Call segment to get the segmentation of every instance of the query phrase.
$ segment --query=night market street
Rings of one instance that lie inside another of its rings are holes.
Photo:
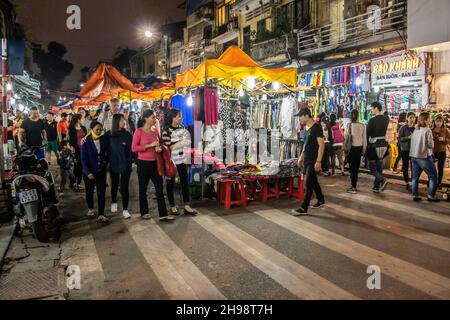
[[[14,238],[4,266],[3,284],[8,278],[39,270],[45,274],[58,273],[58,268],[77,265],[81,272],[81,290],[68,290],[62,282],[58,287],[48,287],[36,293],[30,288],[24,293],[19,286],[0,293],[2,299],[10,297],[60,299],[330,299],[450,299],[450,216],[447,204],[413,203],[401,184],[392,181],[385,193],[376,196],[369,189],[371,177],[362,175],[360,190],[358,196],[345,193],[348,177],[321,177],[327,202],[326,207],[312,212],[308,217],[293,217],[289,212],[300,204],[297,200],[269,200],[266,206],[254,201],[245,209],[237,207],[227,213],[212,200],[198,207],[200,214],[195,218],[181,217],[170,225],[141,220],[137,215],[136,174],[132,174],[131,220],[124,220],[116,214],[108,226],[100,226],[95,220],[87,220],[83,194],[68,194],[62,197],[62,211],[65,219],[72,221],[65,226],[60,245],[54,244],[32,247],[37,244],[29,235]],[[381,290],[369,290],[367,286],[367,267],[376,264],[381,270]],[[8,260],[20,255],[20,249],[27,247],[28,256],[17,261]],[[150,195],[148,200],[154,208],[155,202]]]

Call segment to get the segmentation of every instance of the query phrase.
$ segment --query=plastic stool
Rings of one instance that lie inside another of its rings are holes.
[[[247,206],[247,197],[245,189],[243,179],[224,179],[217,181],[218,191],[218,196],[219,204],[224,204],[224,209],[229,210],[232,205],[240,205],[243,207]],[[236,200],[232,200],[232,196],[234,193],[236,196]],[[234,186],[235,192],[231,192]]]
[[[297,185],[295,188],[294,183],[295,176],[288,179],[288,189],[287,193],[288,199],[292,197],[294,197],[301,201],[305,200],[304,199],[304,177],[302,174],[298,179]]]

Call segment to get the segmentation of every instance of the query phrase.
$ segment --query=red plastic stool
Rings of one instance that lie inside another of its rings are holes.
[[[304,197],[304,179],[303,175],[302,175],[298,177],[297,186],[294,186],[294,181],[295,177],[293,177],[289,178],[288,183],[288,189],[287,193],[288,199],[292,197],[294,197],[301,201],[303,201]]]
[[[247,207],[247,198],[244,183],[242,179],[222,179],[217,181],[218,191],[218,196],[219,204],[224,204],[224,209],[229,210],[232,205],[240,205],[243,207]],[[236,197],[235,201],[232,199],[233,193]]]
[[[262,204],[267,202],[269,198],[273,198],[280,199],[280,195],[279,180],[278,178],[274,178],[274,189],[270,189],[270,181],[268,178],[261,180],[262,186],[263,187],[261,193],[261,200]]]

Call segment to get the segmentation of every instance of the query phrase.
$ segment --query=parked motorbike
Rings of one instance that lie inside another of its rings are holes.
[[[20,231],[22,231],[27,228],[31,228],[35,237],[42,242],[58,241],[61,233],[60,214],[55,205],[58,203],[58,198],[54,179],[52,174],[49,170],[48,164],[45,159],[38,159],[37,154],[38,150],[45,147],[45,145],[40,147],[33,147],[21,151],[15,159],[15,168],[17,174],[12,183],[12,197],[15,208],[15,220]]]

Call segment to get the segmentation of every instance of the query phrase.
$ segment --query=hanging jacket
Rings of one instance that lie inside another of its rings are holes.
[[[110,172],[116,173],[120,173],[131,172],[132,164],[132,153],[131,149],[132,145],[132,136],[127,130],[121,130],[117,135],[112,135],[110,130],[107,134],[107,138],[109,142],[109,148]]]

